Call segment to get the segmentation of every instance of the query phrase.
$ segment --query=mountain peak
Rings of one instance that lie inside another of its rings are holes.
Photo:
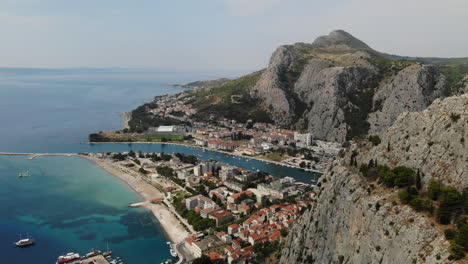
[[[348,48],[358,49],[373,50],[369,46],[360,40],[356,38],[347,32],[343,30],[335,30],[325,36],[321,36],[316,39],[312,44],[315,48],[325,48],[330,46],[343,45],[350,47]]]

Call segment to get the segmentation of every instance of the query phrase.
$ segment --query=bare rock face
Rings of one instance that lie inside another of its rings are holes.
[[[315,137],[331,141],[342,142],[346,140],[350,129],[349,113],[352,111],[363,111],[362,106],[351,98],[360,92],[374,87],[378,81],[379,77],[379,73],[371,66],[361,66],[337,67],[330,63],[324,60],[312,59],[305,68],[297,82],[294,90],[308,107],[303,115],[308,130],[312,132]]]
[[[409,206],[399,205],[394,205],[391,197],[396,195],[396,191],[370,194],[367,189],[371,189],[366,180],[362,178],[343,164],[336,162],[333,168],[322,176],[322,187],[317,201],[311,209],[305,213],[293,227],[288,237],[286,245],[282,251],[280,263],[383,263],[449,263],[447,249],[450,245],[441,232],[431,226],[430,219],[414,212]]]
[[[355,149],[358,153],[357,159],[359,164],[367,163],[371,159],[377,160],[379,164],[386,164],[392,167],[403,165],[420,171],[424,185],[434,178],[461,189],[468,186],[468,147],[468,93],[461,96],[437,99],[423,112],[408,112],[401,114],[385,133],[380,135],[382,142],[376,146],[371,146],[369,142],[359,146],[355,145],[331,165],[329,170],[321,177],[316,201],[310,210],[306,212],[292,228],[281,254],[280,263],[444,263],[453,263],[448,257],[450,243],[446,240],[442,230],[435,227],[433,219],[415,211],[410,207],[399,202],[397,196],[398,190],[385,188],[368,182],[355,168],[348,166],[351,154]]]
[[[285,74],[288,69],[297,58],[298,56],[297,52],[293,46],[280,46],[273,54],[267,68],[251,92],[251,96],[261,100],[263,105],[267,107],[275,122],[281,125],[288,125],[292,119],[292,112],[294,108],[287,96],[284,86],[281,80],[281,76]]]
[[[395,166],[401,165],[419,169],[423,174],[422,183],[426,184],[433,178],[441,180],[446,184],[454,186],[461,189],[468,186],[468,93],[464,95],[435,100],[433,104],[422,112],[409,112],[401,114],[391,127],[380,137],[383,142],[362,156],[362,163],[376,158],[379,163]]]
[[[318,37],[311,45],[315,48],[321,48],[336,47],[352,49],[373,50],[369,46],[360,40],[356,38],[350,34],[342,30],[334,30],[329,35],[325,36]]]
[[[460,82],[459,86],[460,84],[460,89],[459,94],[468,93],[468,75]]]
[[[373,99],[374,108],[378,111],[369,114],[369,122],[371,126],[369,133],[379,133],[391,126],[400,113],[405,112],[411,112],[423,110],[437,98],[444,97],[448,95],[448,87],[446,79],[443,75],[439,73],[435,66],[427,65],[421,65],[417,64],[406,68],[401,71],[386,85],[377,91]]]

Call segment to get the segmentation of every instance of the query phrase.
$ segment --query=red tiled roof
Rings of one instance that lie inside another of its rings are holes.
[[[222,210],[215,212],[209,215],[211,216],[218,219],[225,217],[229,215],[232,215],[232,213],[226,210]]]
[[[208,252],[210,253],[205,253],[205,255],[209,257],[211,261],[212,260],[213,262],[213,260],[217,260],[221,259],[221,255],[219,253],[215,252]]]

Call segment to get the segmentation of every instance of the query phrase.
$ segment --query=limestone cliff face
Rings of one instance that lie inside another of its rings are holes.
[[[307,129],[313,133],[315,137],[335,141],[342,142],[346,140],[349,130],[349,122],[347,114],[354,110],[363,110],[351,98],[361,91],[374,87],[378,81],[380,75],[373,66],[336,66],[324,60],[312,59],[305,68],[297,82],[294,90],[308,107],[304,113],[302,118],[306,124]]]
[[[431,222],[428,218],[414,212],[410,207],[401,205],[394,205],[393,201],[397,191],[384,193],[373,190],[371,186],[354,171],[349,169],[346,165],[336,161],[333,168],[322,176],[322,187],[317,201],[310,211],[306,212],[294,226],[290,232],[286,245],[282,251],[280,263],[381,263],[412,263],[416,260],[420,263],[447,263],[449,243],[445,240],[443,234],[431,226]]]
[[[446,79],[434,66],[413,62],[401,68],[379,64],[379,60],[391,64],[396,64],[396,62],[373,50],[363,42],[340,29],[325,36],[320,37],[312,44],[298,44],[280,47],[273,55],[267,68],[259,81],[251,92],[251,96],[259,100],[264,108],[268,110],[273,119],[277,124],[311,132],[318,139],[341,142],[360,136],[383,131],[391,125],[399,114],[406,111],[418,111],[424,109],[435,99],[447,95],[448,87]]]
[[[322,176],[318,187],[317,200],[311,210],[306,212],[293,227],[287,239],[286,244],[281,253],[280,263],[453,263],[448,259],[450,243],[445,239],[442,231],[436,227],[433,219],[414,211],[411,207],[401,204],[397,196],[398,190],[385,188],[362,177],[355,167],[348,166],[352,150],[358,151],[358,163],[366,163],[371,159],[377,159],[379,164],[387,164],[391,166],[405,165],[420,170],[424,185],[432,178],[441,179],[446,183],[461,189],[468,186],[467,148],[468,132],[468,94],[460,96],[436,100],[431,106],[422,112],[408,112],[400,115],[386,133],[380,135],[382,142],[374,147],[368,142],[355,144],[331,165],[329,170]]]
[[[443,75],[439,73],[436,67],[429,65],[414,65],[406,68],[401,71],[387,84],[377,91],[373,99],[374,108],[378,110],[369,114],[369,122],[371,125],[369,133],[378,133],[384,131],[393,123],[400,113],[405,112],[410,112],[423,110],[437,98],[444,97],[448,95],[448,87],[446,79]]]
[[[381,136],[382,143],[367,151],[363,152],[359,156],[362,162],[369,161],[372,157],[377,158],[379,162],[394,166],[403,165],[408,167],[420,169],[423,174],[422,180],[425,184],[432,178],[437,178],[447,184],[461,188],[468,186],[468,93],[460,96],[450,97],[443,99],[437,99],[432,105],[422,112],[408,112],[401,114],[391,127]]]
[[[460,83],[460,90],[459,94],[468,93],[468,74]]]
[[[291,123],[294,106],[288,97],[285,90],[285,85],[281,80],[282,77],[293,63],[298,57],[298,54],[294,46],[280,46],[274,53],[271,58],[267,68],[251,92],[252,97],[260,99],[264,105],[269,109],[271,114],[273,117],[275,122],[281,125],[286,125]]]

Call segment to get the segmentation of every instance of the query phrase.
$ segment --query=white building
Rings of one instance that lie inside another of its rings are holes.
[[[306,133],[302,134],[303,133],[294,132],[294,140],[296,144],[296,147],[301,148],[308,148],[312,146],[313,142],[312,136],[310,133]]]

